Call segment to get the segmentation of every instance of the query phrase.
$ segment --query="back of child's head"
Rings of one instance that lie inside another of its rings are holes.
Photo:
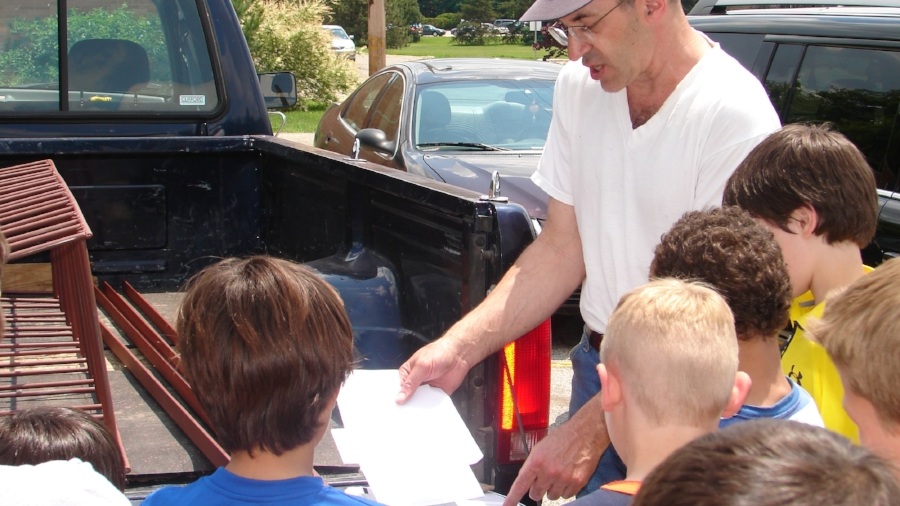
[[[663,235],[655,250],[649,273],[652,278],[665,277],[702,281],[712,286],[725,298],[734,315],[736,331],[739,339],[774,338],[787,323],[792,294],[789,275],[778,244],[770,231],[758,223],[745,211],[735,206],[727,206],[722,208],[688,212]]]
[[[813,233],[824,238],[830,244],[846,241],[854,242],[861,248],[869,244],[875,234],[878,206],[876,184],[873,173],[864,156],[850,140],[827,125],[811,125],[791,124],[770,135],[752,150],[727,181],[722,203],[742,207],[755,217],[760,218],[786,231],[793,212],[806,205],[815,210],[819,220]]]
[[[324,413],[352,368],[353,340],[351,325],[338,293],[311,270],[295,262],[263,256],[244,259],[230,258],[206,268],[191,280],[177,317],[178,347],[185,376],[210,419],[219,443],[228,451],[266,451],[277,455],[310,442],[322,431]]]
[[[811,323],[808,331],[811,337],[822,344],[840,372],[845,389],[869,401],[883,425],[893,432],[900,433],[900,323],[897,311],[900,306],[900,259],[890,259],[872,272],[861,277],[834,298],[829,299],[822,318]]]
[[[90,463],[97,472],[103,475],[121,491],[125,488],[124,460],[118,445],[106,426],[87,413],[76,409],[57,407],[36,407],[23,409],[0,417],[0,465],[37,465],[48,461],[78,459]]]
[[[616,370],[622,383],[633,393],[636,403],[647,418],[656,424],[681,423],[699,426],[717,422],[730,397],[738,368],[738,350],[732,315],[724,299],[712,289],[704,285],[670,278],[655,280],[630,291],[623,296],[610,317],[600,351],[601,361],[611,370]]]
[[[633,502],[634,506],[814,506],[826,505],[845,506],[884,506],[900,504],[900,488],[886,462],[840,435],[823,428],[800,422],[776,419],[757,419],[736,424],[701,437],[676,450],[647,476]]]

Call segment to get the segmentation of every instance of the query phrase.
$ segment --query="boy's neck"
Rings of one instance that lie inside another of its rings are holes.
[[[768,338],[754,337],[746,340],[739,340],[739,369],[747,373],[752,380],[751,389],[743,404],[760,407],[771,407],[788,395],[791,391],[791,385],[782,371],[780,350],[777,338],[773,337]]]
[[[718,419],[711,422],[708,427],[703,427],[679,425],[666,425],[662,426],[639,422],[630,425],[627,436],[628,440],[626,444],[629,451],[624,451],[622,457],[627,469],[626,481],[643,481],[649,473],[673,452],[693,440],[716,430],[718,425]]]
[[[864,274],[862,256],[859,248],[855,243],[848,241],[823,245],[828,250],[820,256],[814,270],[810,288],[817,304],[823,302],[834,291],[845,288]]]
[[[282,480],[305,476],[314,476],[313,464],[314,460],[314,444],[307,444],[288,451],[279,456],[267,451],[254,451],[252,458],[247,451],[237,451],[232,453],[230,462],[224,467],[232,473],[243,478],[268,481]]]

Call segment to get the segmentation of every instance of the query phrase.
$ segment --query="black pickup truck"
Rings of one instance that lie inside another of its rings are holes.
[[[394,368],[480,302],[535,234],[526,211],[518,205],[486,199],[471,192],[273,137],[267,109],[294,100],[291,74],[257,74],[230,0],[75,0],[7,0],[0,7],[0,168],[51,159],[93,232],[87,244],[93,279],[118,287],[124,281],[149,297],[177,292],[191,274],[219,258],[263,253],[311,264],[340,290],[350,315],[363,368]],[[452,398],[486,457],[475,469],[478,480],[506,492],[531,445],[545,435],[548,425],[550,346],[548,323],[517,341],[516,346],[477,365]],[[170,447],[146,425],[158,421],[177,436],[178,429],[107,351],[117,426],[130,465],[129,494],[138,501],[147,487],[193,479],[214,467],[185,437]],[[327,481],[331,473],[353,473],[333,460],[316,464]],[[0,400],[0,412],[16,408],[6,397]]]

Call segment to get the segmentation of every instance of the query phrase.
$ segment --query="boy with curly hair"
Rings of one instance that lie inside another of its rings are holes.
[[[746,211],[734,206],[688,212],[674,224],[657,245],[650,269],[650,277],[671,277],[702,281],[713,287],[725,298],[734,316],[740,356],[740,369],[750,376],[752,385],[745,404],[735,416],[721,421],[721,427],[740,421],[758,418],[792,419],[822,427],[823,422],[810,395],[782,372],[779,342],[779,333],[787,324],[792,292],[787,268],[780,249],[772,233],[753,219]]]

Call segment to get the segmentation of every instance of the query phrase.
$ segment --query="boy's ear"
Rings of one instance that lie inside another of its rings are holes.
[[[601,393],[600,391],[602,409],[606,412],[612,411],[615,406],[621,402],[621,385],[618,376],[613,372],[604,364],[600,363],[597,367],[597,371],[600,379],[601,387]]]
[[[749,393],[752,382],[748,374],[742,371],[738,371],[735,377],[735,381],[727,404],[721,416],[723,418],[729,418],[735,415],[740,409]]]
[[[791,214],[791,220],[793,223],[793,230],[802,237],[809,237],[813,236],[818,224],[818,218],[817,213],[810,205],[804,205],[794,210]]]

